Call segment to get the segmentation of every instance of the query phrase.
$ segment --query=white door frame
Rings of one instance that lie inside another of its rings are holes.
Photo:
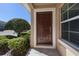
[[[55,15],[56,11],[55,13],[55,8],[42,8],[40,9],[34,9],[34,47],[41,48],[54,48],[55,50],[56,46],[56,31],[55,26],[56,28],[55,23]],[[47,11],[52,11],[52,30],[53,28],[52,33],[52,41],[53,45],[51,46],[47,46],[39,45],[41,46],[36,45],[37,41],[36,42],[37,38],[36,40],[37,33],[35,32],[37,31],[36,28],[37,27],[36,24],[36,12],[46,12]]]

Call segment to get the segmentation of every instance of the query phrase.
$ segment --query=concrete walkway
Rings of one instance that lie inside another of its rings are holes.
[[[1,55],[4,56],[12,56],[11,53],[12,50],[11,50],[6,53],[7,54]]]
[[[54,49],[50,49],[38,48],[33,48],[31,49],[30,49],[27,55],[28,56],[60,56],[60,54]]]

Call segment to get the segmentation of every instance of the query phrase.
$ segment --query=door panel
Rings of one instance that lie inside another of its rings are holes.
[[[37,44],[52,44],[52,12],[37,12],[36,15],[36,20],[37,26],[36,24],[37,28]]]

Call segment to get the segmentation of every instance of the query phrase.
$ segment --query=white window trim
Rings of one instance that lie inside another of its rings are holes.
[[[42,8],[40,9],[34,9],[34,47],[41,48],[54,48],[55,50],[56,46],[56,31],[55,26],[56,28],[55,23],[55,17],[56,11],[55,13],[55,8]],[[53,28],[52,33],[52,39],[53,45],[51,46],[37,46],[36,43],[37,42],[36,39],[36,12],[46,12],[47,11],[52,11],[53,16],[52,17],[52,21],[53,19],[52,24],[52,30]]]
[[[61,23],[65,23],[71,21],[78,19],[79,19],[79,15],[76,16],[66,20],[61,21]]]

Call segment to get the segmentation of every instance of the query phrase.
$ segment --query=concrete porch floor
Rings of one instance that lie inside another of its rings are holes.
[[[52,49],[42,48],[30,48],[27,54],[25,55],[28,56],[60,56],[60,55],[57,51],[56,49]],[[4,55],[1,56],[13,56],[11,54],[11,50],[9,51]]]
[[[60,55],[56,49],[52,49],[42,48],[31,48],[28,52],[27,56],[60,56]]]

